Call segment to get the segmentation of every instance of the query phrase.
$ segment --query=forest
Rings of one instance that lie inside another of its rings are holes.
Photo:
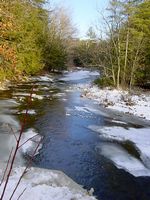
[[[10,79],[17,80],[25,76],[32,75],[39,73],[43,70],[56,71],[61,71],[71,66],[92,67],[97,67],[101,72],[101,78],[96,81],[98,84],[106,86],[112,86],[118,88],[132,88],[132,86],[149,87],[150,75],[150,0],[111,0],[105,14],[99,12],[103,20],[105,28],[101,29],[101,25],[100,23],[95,26],[91,26],[87,32],[87,39],[79,39],[76,35],[76,28],[73,24],[68,11],[62,7],[55,7],[51,6],[48,10],[45,0],[2,0],[0,6],[0,80]]]
[[[118,88],[131,88],[134,86],[148,87],[150,79],[150,1],[148,0],[140,1],[142,0],[111,0],[106,15],[99,13],[102,17],[105,25],[105,31],[103,34],[99,24],[97,25],[99,32],[98,36],[94,30],[94,27],[90,27],[87,33],[89,39],[85,41],[80,41],[75,51],[75,61],[77,65],[93,67],[98,67],[100,70],[103,76],[100,80],[96,80],[98,84],[106,86],[112,86]]]
[[[60,7],[55,8],[51,9],[46,9],[46,0],[2,0],[0,4],[0,80],[10,79],[14,79],[16,80],[23,77],[25,75],[33,75],[39,72],[44,69],[51,70],[63,70],[67,61],[68,47],[68,43],[74,32],[74,29],[72,25],[66,10]]]

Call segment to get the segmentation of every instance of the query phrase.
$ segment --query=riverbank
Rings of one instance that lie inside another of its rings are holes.
[[[53,82],[53,78],[58,75],[62,75],[63,73],[64,72],[55,71],[51,72],[45,71],[41,71],[41,73],[36,74],[38,75],[30,76],[32,75],[26,76],[21,76],[16,79],[11,79],[13,80],[6,79],[2,81],[0,81],[0,90],[6,90],[10,87],[8,86],[16,85],[20,83],[25,83],[31,81],[31,82],[34,81],[38,81]]]
[[[30,76],[19,76],[16,78],[17,77],[12,77],[12,79],[8,79],[0,80],[0,90],[7,90],[9,87],[10,86],[15,83],[16,85],[21,82],[27,82],[29,80]]]
[[[101,89],[94,85],[88,86],[90,85],[82,86],[84,87],[80,86],[83,92],[83,96],[87,97],[87,98],[95,100],[97,103],[107,108],[108,108],[122,112],[126,114],[134,115],[141,118],[148,120],[150,120],[150,92],[142,92],[138,91],[135,93],[131,94],[127,91],[112,89],[109,88]]]

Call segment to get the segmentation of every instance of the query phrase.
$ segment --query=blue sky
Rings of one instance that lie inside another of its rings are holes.
[[[53,0],[53,2],[59,5],[59,4],[70,9],[72,13],[73,22],[76,24],[79,31],[79,37],[85,37],[87,31],[90,25],[95,23],[98,18],[98,14],[97,9],[101,10],[99,11],[104,11],[104,8],[107,7],[109,0]]]

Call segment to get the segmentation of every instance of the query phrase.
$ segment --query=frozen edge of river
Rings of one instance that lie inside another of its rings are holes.
[[[12,200],[16,200],[23,191],[25,190],[25,191],[21,197],[20,200],[32,200],[36,198],[38,200],[46,200],[44,199],[53,200],[67,200],[74,199],[79,200],[77,199],[84,200],[96,200],[96,198],[92,196],[91,191],[88,192],[66,175],[62,172],[61,171],[44,169],[37,168],[31,167],[28,171],[23,177],[15,194]],[[5,195],[4,199],[7,200],[10,196],[18,181],[24,169],[24,167],[18,167],[13,170],[13,171],[8,184]],[[2,191],[2,189],[4,185],[4,183],[3,183],[0,188],[0,194]]]

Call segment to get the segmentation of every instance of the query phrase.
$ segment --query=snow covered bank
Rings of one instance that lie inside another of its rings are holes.
[[[63,173],[59,171],[53,170],[49,170],[36,168],[32,168],[28,170],[28,171],[24,176],[15,194],[12,199],[12,200],[16,200],[21,194],[20,200],[35,200],[33,199],[40,200],[74,200],[96,200],[96,198],[89,195],[87,191],[83,189],[77,184]],[[4,200],[8,200],[13,191],[15,186],[16,186],[17,182],[21,175],[24,169],[23,167],[19,167],[21,168],[16,168],[12,174],[12,175],[8,184],[4,198]],[[4,188],[4,183],[3,183],[0,188],[0,194],[2,191],[3,186]],[[24,193],[21,195],[22,191]]]
[[[102,154],[114,162],[115,165],[119,168],[124,169],[135,176],[150,176],[150,128],[141,128],[137,129],[133,128],[125,129],[126,128],[116,126],[112,127],[105,127],[92,125],[88,127],[94,131],[99,133],[101,138],[108,142],[103,145],[100,146],[101,154]],[[119,143],[126,142],[131,142],[136,151],[140,154],[140,159],[135,158],[133,155],[129,154],[129,152],[120,145],[114,144],[109,145],[111,144],[109,142],[115,142]]]
[[[109,88],[103,89],[98,88],[97,86],[93,86],[89,87],[85,86],[87,87],[79,87],[84,91],[84,95],[89,98],[93,99],[99,103],[99,104],[103,105],[108,108],[120,111],[128,114],[132,114],[136,116],[144,118],[148,120],[150,120],[150,94],[130,95],[128,91],[124,91],[113,89],[115,90],[110,90]]]

